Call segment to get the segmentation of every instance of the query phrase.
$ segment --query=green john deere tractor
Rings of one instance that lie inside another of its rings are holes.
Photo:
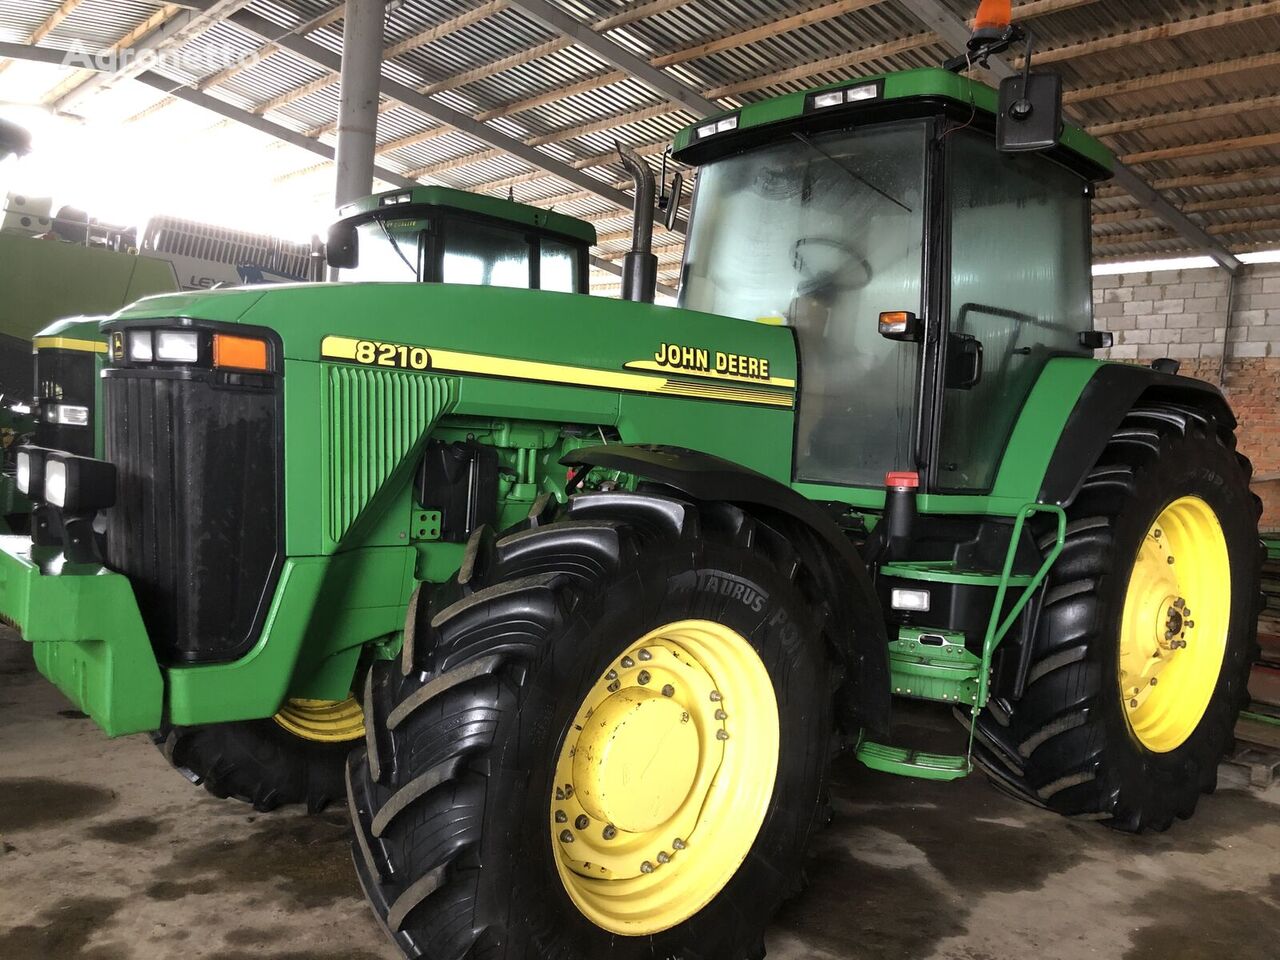
[[[821,823],[832,748],[845,745],[869,766],[909,776],[952,780],[978,766],[1004,790],[1051,810],[1127,830],[1162,829],[1193,812],[1230,741],[1255,646],[1260,551],[1249,463],[1235,451],[1232,414],[1217,389],[1170,372],[1093,359],[1088,199],[1113,157],[1077,128],[1058,129],[1052,96],[1027,78],[1007,109],[991,89],[941,69],[868,78],[751,104],[680,133],[673,154],[700,169],[677,310],[652,306],[652,177],[636,161],[638,218],[622,303],[581,296],[589,238],[550,216],[476,247],[455,264],[414,192],[388,195],[330,238],[334,266],[384,265],[378,279],[505,279],[532,289],[553,272],[574,292],[409,282],[302,285],[151,298],[112,317],[104,378],[105,460],[30,448],[22,460],[43,520],[36,539],[0,540],[0,614],[21,626],[42,671],[111,735],[157,730],[174,764],[260,806],[327,800],[345,778],[358,875],[379,918],[405,954],[435,959],[735,960],[762,955],[764,928],[782,899],[797,891],[807,840]],[[930,755],[894,740],[889,711],[894,695],[935,702],[959,718],[953,755]]]

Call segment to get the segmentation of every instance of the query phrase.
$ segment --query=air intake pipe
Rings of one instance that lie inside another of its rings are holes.
[[[634,185],[633,230],[631,250],[623,258],[622,299],[653,304],[655,297],[658,259],[652,252],[653,225],[656,188],[653,170],[630,148],[617,143],[621,163],[631,177]]]

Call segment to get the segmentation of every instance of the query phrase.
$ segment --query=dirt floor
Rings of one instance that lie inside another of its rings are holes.
[[[1001,960],[1275,960],[1280,932],[1280,788],[1265,794],[1225,788],[1203,802],[1195,819],[1162,836],[1130,837],[1055,817],[1003,797],[977,777],[951,785],[933,785],[876,775],[846,761],[836,769],[836,818],[813,851],[807,892],[780,914],[769,941],[769,960],[832,960],[836,958]],[[345,813],[258,815],[235,802],[215,800],[171,770],[145,737],[108,741],[33,671],[27,646],[0,633],[0,959],[13,960],[396,960],[363,902],[349,862]]]

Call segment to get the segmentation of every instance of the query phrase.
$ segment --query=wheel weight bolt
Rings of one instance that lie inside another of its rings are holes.
[[[673,697],[675,692],[674,686],[670,684],[666,684],[662,689],[662,695],[666,697]]]
[[[648,861],[644,861],[641,866],[641,872],[644,874],[650,874],[654,872],[654,865]]]
[[[641,670],[637,676],[637,682],[641,685],[645,685],[650,682],[651,676],[649,672],[645,670]]]
[[[1167,558],[1167,563],[1172,566],[1175,562],[1175,559],[1172,555]]]
[[[680,838],[676,838],[672,844],[674,850],[678,851],[686,849],[686,844],[684,840]]]
[[[722,721],[726,720],[728,716],[726,712],[722,709],[717,709],[714,715],[716,720]]]
[[[580,815],[576,818],[575,827],[579,830],[585,830],[589,827],[590,823],[589,817],[585,815]]]
[[[605,826],[602,832],[603,840],[610,841],[616,838],[617,834],[617,829],[611,824]]]
[[[671,857],[666,851],[660,851],[656,858],[659,864],[665,864],[670,863]]]
[[[716,736],[717,740],[723,741],[727,741],[730,737],[728,731],[721,729],[716,732]]]
[[[1138,702],[1136,699],[1132,699],[1129,704],[1131,708],[1135,708],[1138,706]]]
[[[718,690],[714,690],[710,692],[709,698],[711,702],[719,702],[722,700],[722,696]]]

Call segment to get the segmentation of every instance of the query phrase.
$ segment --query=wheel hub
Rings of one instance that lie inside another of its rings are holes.
[[[654,630],[623,651],[587,693],[561,746],[550,804],[551,833],[558,871],[569,895],[586,917],[613,933],[640,937],[671,928],[699,911],[717,894],[746,856],[764,820],[776,776],[779,738],[777,704],[769,674],[750,644],[739,633],[713,621],[682,621]]]
[[[596,711],[579,738],[573,763],[573,779],[577,798],[590,817],[632,834],[650,832],[672,818],[685,802],[697,778],[701,751],[698,733],[689,713],[673,698],[640,686],[613,693]]]

